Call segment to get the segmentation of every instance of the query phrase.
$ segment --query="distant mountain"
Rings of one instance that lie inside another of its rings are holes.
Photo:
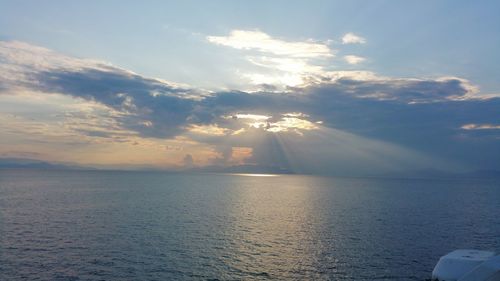
[[[500,170],[476,170],[478,171],[471,172],[464,174],[464,175],[468,177],[479,178],[500,178]]]
[[[411,171],[405,172],[377,175],[382,177],[405,178],[409,178],[446,179],[476,178],[500,178],[500,170],[480,170],[465,172],[452,172],[434,169],[423,169],[421,170]]]
[[[219,166],[215,165],[200,167],[195,167],[187,169],[176,169],[170,170],[156,169],[153,167],[131,168],[133,167],[123,168],[114,168],[110,170],[147,171],[177,172],[181,171],[188,172],[223,173],[238,173],[261,174],[295,174],[295,172],[281,167],[260,165],[244,164],[246,165],[224,166]],[[361,177],[365,176],[381,178],[411,178],[434,179],[461,179],[470,178],[493,179],[500,179],[500,170],[479,170],[461,173],[457,173],[433,169],[420,170],[396,173],[365,175],[356,175]],[[108,170],[105,166],[97,168],[77,165],[70,163],[57,163],[44,161],[35,159],[21,158],[0,158],[0,169],[32,169],[87,170]],[[333,176],[344,176],[342,175],[330,175]],[[351,175],[343,175],[346,176],[353,176]]]
[[[0,169],[86,169],[88,168],[75,165],[48,162],[35,159],[19,158],[0,158]]]

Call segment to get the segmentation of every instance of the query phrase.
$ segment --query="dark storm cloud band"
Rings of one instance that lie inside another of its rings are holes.
[[[263,114],[279,118],[285,113],[300,112],[309,115],[312,120],[322,120],[324,126],[338,129],[371,138],[383,140],[433,154],[456,157],[472,161],[493,162],[500,157],[499,130],[462,130],[463,124],[497,124],[500,119],[500,98],[476,98],[477,90],[466,81],[458,78],[424,79],[402,79],[377,77],[370,79],[341,78],[334,80],[326,77],[318,80],[323,82],[300,88],[290,88],[285,92],[264,92],[225,91],[208,93],[186,87],[179,87],[164,81],[141,76],[114,66],[66,57],[60,57],[52,52],[23,45],[19,56],[1,53],[1,80],[0,89],[5,92],[17,87],[28,88],[36,92],[59,93],[97,102],[124,113],[116,117],[122,126],[137,132],[142,136],[168,138],[183,134],[193,125],[205,125],[214,124],[222,128],[240,129],[242,125],[224,117],[239,113]],[[40,53],[49,61],[49,66],[40,66],[25,54],[35,56]],[[215,143],[219,139],[227,136],[213,136],[210,142]]]

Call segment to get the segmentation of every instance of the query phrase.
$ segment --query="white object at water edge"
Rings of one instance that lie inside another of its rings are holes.
[[[495,252],[474,250],[455,250],[440,258],[432,273],[432,280],[447,281],[500,281],[500,256],[495,256]]]

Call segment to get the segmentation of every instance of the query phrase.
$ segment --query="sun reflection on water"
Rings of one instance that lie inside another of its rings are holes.
[[[228,266],[237,270],[248,276],[254,276],[257,280],[266,279],[299,280],[301,274],[307,274],[309,280],[316,280],[320,279],[318,274],[317,253],[314,246],[318,244],[317,230],[318,224],[314,211],[316,207],[314,196],[314,189],[309,188],[312,183],[308,177],[296,176],[290,176],[258,178],[263,175],[268,176],[270,174],[242,174],[246,176],[257,176],[253,178],[235,179],[239,184],[234,186],[234,200],[228,213],[231,218],[231,224],[226,226],[225,232],[231,249],[232,256],[225,260]]]
[[[278,174],[268,174],[250,173],[232,173],[231,175],[239,176],[256,177],[274,177],[281,176]]]

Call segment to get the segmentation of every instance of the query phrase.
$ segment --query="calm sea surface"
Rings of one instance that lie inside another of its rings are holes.
[[[500,183],[490,180],[409,180],[330,178],[288,175],[272,177],[206,174],[179,174],[131,172],[4,170],[0,172],[0,280],[423,280],[428,278],[439,257],[456,248],[471,248],[500,250]]]

